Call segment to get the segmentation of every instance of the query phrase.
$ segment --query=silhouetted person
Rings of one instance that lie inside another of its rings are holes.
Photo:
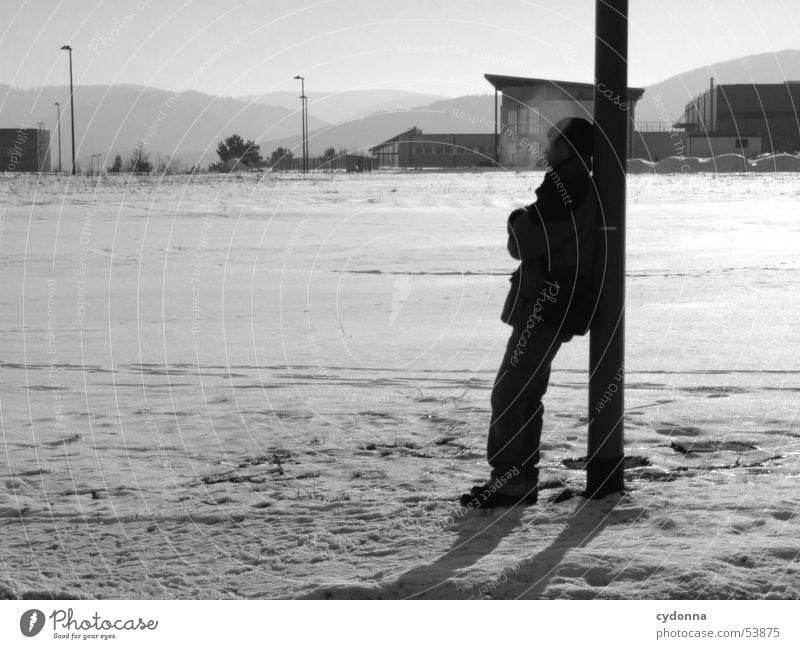
[[[561,320],[548,313],[558,300],[569,300],[568,284],[558,278],[579,276],[591,282],[594,244],[595,194],[590,174],[593,133],[592,123],[579,118],[566,118],[558,122],[548,133],[549,143],[543,155],[548,164],[543,182],[536,191],[537,202],[511,213],[508,222],[508,251],[521,264],[510,277],[511,287],[500,318],[513,328],[491,395],[492,415],[489,430],[487,452],[491,473],[489,481],[461,496],[461,504],[474,509],[535,503],[538,496],[538,468],[543,409],[542,398],[546,391],[552,362],[562,343],[569,341],[574,335],[560,328]]]

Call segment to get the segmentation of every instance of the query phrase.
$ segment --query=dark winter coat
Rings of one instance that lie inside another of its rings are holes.
[[[501,316],[502,322],[522,329],[545,285],[545,274],[549,273],[553,276],[577,274],[592,282],[596,231],[597,203],[593,182],[583,161],[577,158],[571,158],[546,173],[541,186],[536,190],[537,200],[533,205],[513,211],[508,220],[508,250],[511,256],[521,262],[509,280],[511,284]]]

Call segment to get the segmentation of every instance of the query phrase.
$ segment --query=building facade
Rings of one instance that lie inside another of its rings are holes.
[[[502,167],[538,168],[544,166],[542,154],[547,144],[547,135],[550,128],[560,120],[567,117],[580,117],[593,122],[595,84],[591,84],[543,79],[485,74],[485,78],[494,86],[496,98],[496,159]],[[635,103],[643,96],[644,88],[628,88],[626,97],[614,96],[610,89],[605,89],[606,97],[628,113],[629,123],[629,147],[633,140]],[[497,117],[497,93],[503,94]]]
[[[677,130],[650,131],[637,129],[634,134],[631,157],[656,162],[672,156],[683,157],[712,157],[716,155],[731,153],[737,153],[749,158],[758,156],[762,151],[762,138],[758,136],[745,137],[693,135]]]
[[[770,84],[714,84],[712,79],[708,90],[687,104],[682,119],[673,126],[681,129],[692,141],[692,149],[713,150],[714,154],[747,151],[748,156],[763,152],[800,152],[800,82],[789,82]],[[733,143],[732,150],[724,150],[713,146],[715,141],[722,145]],[[699,141],[705,139],[707,143],[703,146]],[[757,142],[759,150],[753,154]]]
[[[468,167],[491,164],[492,160],[494,136],[490,133],[446,134],[425,134],[417,127],[412,128],[368,150],[376,158],[378,167],[433,168],[443,168]]]
[[[16,128],[5,128],[0,130],[0,171],[7,172],[47,172],[51,171],[50,158],[50,132],[44,129]]]

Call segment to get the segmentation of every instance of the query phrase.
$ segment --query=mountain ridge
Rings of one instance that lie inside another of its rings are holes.
[[[186,165],[206,165],[216,160],[216,143],[234,133],[259,144],[264,158],[280,145],[297,153],[300,147],[300,89],[234,97],[215,96],[196,90],[175,91],[136,84],[90,85],[75,87],[76,142],[79,163],[88,168],[90,154],[103,153],[103,165],[108,167],[117,153],[127,158],[142,141],[153,156],[176,156]],[[309,92],[309,142],[311,155],[318,155],[330,147],[366,153],[369,148],[415,126],[425,133],[489,133],[494,115],[494,95],[489,93],[449,98],[437,95],[382,88],[341,92]],[[648,86],[636,107],[636,122],[659,121],[673,123],[679,120],[687,103],[706,89],[712,75],[716,83],[771,83],[800,78],[800,50],[789,49],[750,55],[698,67]],[[0,83],[0,127],[11,128],[44,122],[52,137],[52,152],[56,152],[56,100],[61,104],[62,155],[69,145],[69,87],[65,85],[22,88]],[[462,116],[477,116],[477,123]]]

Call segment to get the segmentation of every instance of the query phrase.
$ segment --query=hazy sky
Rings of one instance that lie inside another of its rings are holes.
[[[482,74],[491,73],[585,81],[592,81],[594,0],[533,1],[529,0],[248,0],[228,3],[221,0],[128,0],[97,2],[78,0],[3,0],[4,25],[0,42],[0,82],[25,88],[68,83],[66,53],[59,50],[62,44],[72,44],[76,84],[133,83],[167,89],[194,89],[227,97],[298,88],[294,75],[303,74],[309,90],[395,88],[453,96],[491,91]],[[630,84],[644,86],[698,66],[760,52],[800,47],[800,1],[789,0],[630,0]]]

